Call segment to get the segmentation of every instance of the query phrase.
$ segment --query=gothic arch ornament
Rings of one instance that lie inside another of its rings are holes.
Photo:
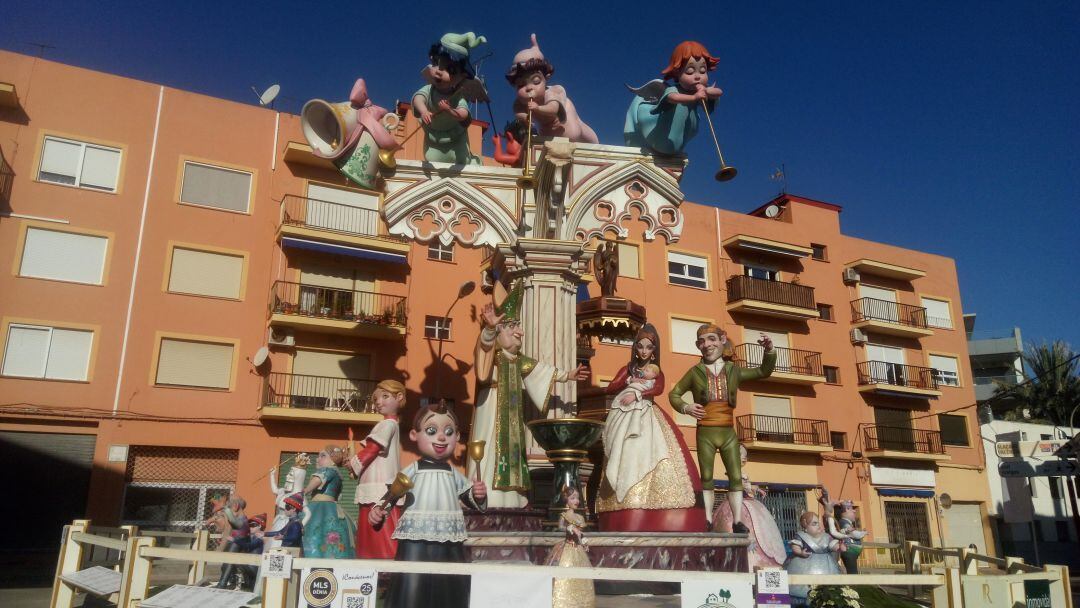
[[[440,178],[423,181],[388,195],[383,206],[383,214],[389,233],[426,243],[436,239],[446,246],[455,241],[468,246],[496,246],[501,243],[514,243],[517,220],[493,197],[461,179]]]
[[[649,163],[637,162],[613,165],[598,173],[591,175],[589,180],[575,191],[567,203],[568,215],[563,223],[560,238],[586,241],[612,231],[621,239],[631,235],[622,222],[632,219],[635,213],[646,226],[642,236],[649,242],[662,235],[668,243],[677,242],[681,235],[683,217],[679,208],[684,197],[675,178],[665,171]]]

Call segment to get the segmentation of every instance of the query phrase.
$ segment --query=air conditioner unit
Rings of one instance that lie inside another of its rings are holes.
[[[852,329],[850,335],[852,344],[864,344],[868,341],[868,337],[864,331],[860,329]]]
[[[855,283],[859,282],[861,278],[859,272],[854,268],[845,268],[843,274],[843,281],[846,283]]]
[[[295,336],[292,330],[280,328],[272,328],[268,342],[269,345],[283,347],[295,347]]]

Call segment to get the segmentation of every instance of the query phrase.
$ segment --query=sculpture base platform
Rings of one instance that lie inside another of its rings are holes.
[[[466,521],[466,528],[470,536],[480,532],[491,533],[527,533],[538,532],[543,529],[542,520],[548,515],[545,511],[528,508],[520,509],[502,509],[492,508],[482,512],[466,509],[464,513]]]
[[[591,563],[597,567],[724,572],[749,572],[748,557],[749,538],[744,534],[722,533],[634,533],[624,532],[602,533],[586,531],[586,535]],[[466,542],[472,561],[507,561],[543,564],[552,546],[565,538],[562,532],[503,533],[497,532],[470,532]]]

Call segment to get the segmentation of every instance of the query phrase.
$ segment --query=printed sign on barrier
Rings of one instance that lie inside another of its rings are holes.
[[[716,577],[706,581],[684,581],[681,586],[681,608],[754,608],[754,596],[751,582],[718,573]]]
[[[369,569],[342,567],[333,568],[307,568],[303,570],[300,588],[299,608],[374,608],[377,588],[378,574],[375,570]]]

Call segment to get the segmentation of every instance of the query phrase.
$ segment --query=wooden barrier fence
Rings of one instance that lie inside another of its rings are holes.
[[[79,587],[63,580],[82,569],[87,553],[101,547],[119,554],[120,588],[110,599],[120,608],[135,608],[149,596],[155,563],[169,561],[189,564],[188,584],[197,584],[204,578],[207,564],[232,564],[258,567],[262,560],[260,555],[211,551],[206,548],[211,535],[206,533],[140,532],[134,528],[105,530],[92,528],[87,520],[77,520],[65,528],[50,604],[50,608],[71,608]],[[1012,602],[1024,600],[1024,580],[1048,580],[1055,598],[1060,600],[1052,605],[1072,608],[1068,569],[1061,566],[1034,567],[1017,558],[997,558],[976,553],[965,548],[943,548],[925,547],[909,540],[903,548],[906,561],[904,574],[812,575],[789,575],[792,585],[854,586],[859,585],[918,588],[929,588],[934,608],[972,608],[982,604],[965,603],[965,584],[993,581],[1010,585]],[[715,581],[720,574],[727,580],[754,583],[754,574],[587,567],[568,567],[482,562],[469,563],[403,562],[384,560],[343,560],[295,557],[292,561],[292,578],[263,578],[261,591],[263,608],[288,608],[290,598],[299,590],[289,588],[295,583],[297,571],[307,568],[329,568],[345,566],[370,569],[383,573],[415,573],[465,575],[484,574],[540,574],[560,578],[618,581],[660,582]],[[930,573],[924,573],[924,560],[928,558],[956,558],[961,567],[930,566]],[[190,548],[158,547],[158,539],[191,539]],[[979,563],[999,569],[1003,574],[980,573]]]

